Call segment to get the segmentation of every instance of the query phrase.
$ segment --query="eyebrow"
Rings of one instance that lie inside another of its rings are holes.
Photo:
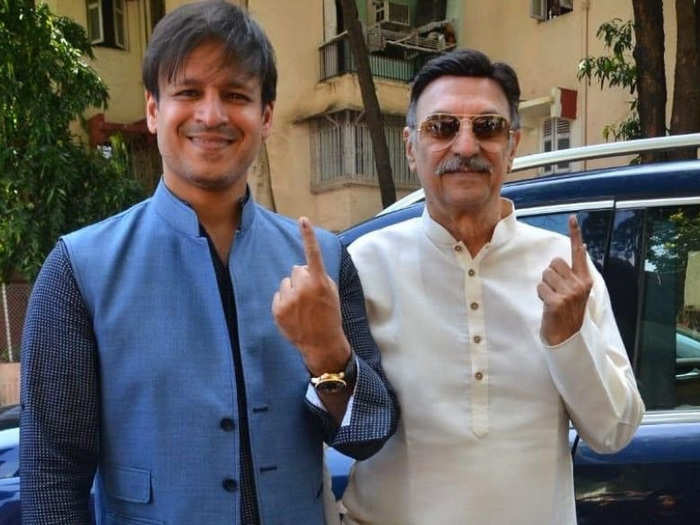
[[[445,115],[462,116],[466,115],[471,116],[485,116],[489,115],[504,116],[500,111],[494,110],[489,110],[476,113],[455,113],[450,111],[438,110],[427,113],[425,117],[436,115]]]
[[[175,79],[169,84],[173,86],[192,85],[196,85],[207,84],[207,81],[201,80],[194,78],[190,78],[187,77],[179,79]],[[248,82],[234,79],[232,79],[224,84],[226,87],[233,88],[249,89],[252,87]]]

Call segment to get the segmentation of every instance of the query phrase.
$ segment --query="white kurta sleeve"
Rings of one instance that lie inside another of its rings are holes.
[[[579,434],[593,450],[603,453],[611,453],[619,450],[628,444],[641,421],[645,408],[637,387],[635,377],[616,324],[607,290],[603,279],[590,263],[594,281],[581,330],[559,345],[551,346],[545,344],[546,356],[551,376],[567,408],[570,417]]]

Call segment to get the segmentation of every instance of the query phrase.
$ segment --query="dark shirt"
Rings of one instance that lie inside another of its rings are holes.
[[[241,496],[240,512],[242,525],[258,525],[259,519],[255,482],[253,473],[254,469],[249,436],[244,374],[241,359],[239,342],[235,299],[232,281],[226,265],[220,260],[212,240],[200,225],[200,233],[207,237],[228,329],[233,357],[237,396],[238,410],[238,428],[240,444],[240,452],[241,478],[240,482]]]

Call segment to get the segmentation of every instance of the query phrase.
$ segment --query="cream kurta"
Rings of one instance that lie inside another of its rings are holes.
[[[516,221],[513,212],[499,222],[490,241],[473,260],[465,246],[425,213],[421,216],[366,235],[349,248],[363,285],[372,333],[381,350],[384,369],[397,393],[401,407],[401,418],[397,432],[373,458],[355,464],[343,502],[349,512],[347,522],[386,525],[428,524],[561,525],[576,523],[571,459],[568,443],[569,417],[585,441],[597,451],[615,451],[629,442],[645,411],[616,325],[603,279],[590,262],[594,283],[581,331],[556,347],[546,347],[539,337],[542,307],[536,288],[543,271],[556,255],[571,262],[569,238]]]

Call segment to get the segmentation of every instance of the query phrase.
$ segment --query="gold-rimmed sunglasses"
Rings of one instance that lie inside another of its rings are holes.
[[[493,150],[503,147],[512,132],[508,119],[498,114],[456,115],[444,113],[435,113],[427,116],[418,127],[418,133],[432,150],[437,151],[445,149],[452,145],[459,133],[463,122],[467,121],[472,132],[483,148],[489,150]]]

